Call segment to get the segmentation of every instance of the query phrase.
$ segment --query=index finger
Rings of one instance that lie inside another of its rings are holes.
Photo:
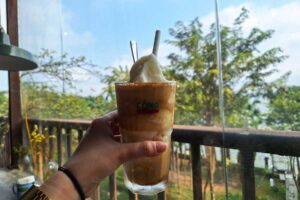
[[[120,134],[119,130],[118,113],[117,111],[113,111],[104,116],[102,120],[103,120],[109,124],[107,125],[109,125],[112,132],[112,137],[115,141],[120,142],[122,141],[122,136]]]
[[[113,111],[107,114],[102,117],[101,117],[103,121],[110,122],[112,122],[117,121],[118,117],[118,113],[116,109],[115,111]]]

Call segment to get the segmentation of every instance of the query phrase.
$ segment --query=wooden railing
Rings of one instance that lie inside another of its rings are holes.
[[[233,129],[226,129],[223,133],[221,128],[197,126],[187,126],[175,125],[172,135],[172,142],[189,143],[191,147],[192,168],[193,198],[197,200],[205,199],[202,196],[201,159],[200,146],[203,145],[227,148],[240,150],[241,160],[241,167],[242,171],[241,175],[243,199],[250,200],[255,200],[254,154],[256,152],[261,152],[273,154],[293,156],[300,156],[300,132],[282,131],[267,131],[255,130]],[[30,126],[38,125],[43,128],[47,127],[49,131],[49,134],[56,134],[57,142],[57,159],[60,165],[64,160],[64,153],[68,157],[72,154],[72,140],[74,129],[78,134],[77,140],[80,141],[89,125],[90,121],[67,120],[53,119],[44,120],[36,119],[30,119],[29,122]],[[109,177],[110,199],[116,200],[117,198],[116,177],[114,173]],[[65,135],[67,143],[66,146],[66,152],[63,151],[63,135]],[[162,200],[166,199],[166,194],[163,192],[158,195],[158,199]],[[54,153],[54,145],[49,143],[50,152]],[[129,192],[129,199],[136,199],[135,195]],[[100,199],[99,190],[98,191],[94,198],[96,199]]]

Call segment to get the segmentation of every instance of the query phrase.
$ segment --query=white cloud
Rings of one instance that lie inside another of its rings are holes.
[[[133,64],[133,60],[131,55],[129,54],[124,54],[119,56],[109,65],[115,67],[119,66],[124,67],[126,66],[129,67]]]
[[[180,51],[176,48],[174,48],[174,46],[164,43],[160,44],[158,52],[158,58],[159,62],[162,66],[166,66],[170,64],[169,59],[168,61],[167,56],[171,53],[179,53]],[[120,66],[125,67],[123,66],[131,67],[133,63],[133,60],[131,55],[129,54],[123,54],[125,55],[121,55],[114,60],[111,65],[112,66]],[[139,50],[138,55],[139,53],[139,57],[140,57],[151,54],[152,52],[152,48],[147,48],[145,49]]]
[[[170,62],[167,58],[168,55],[172,53],[180,53],[179,49],[174,47],[175,46],[165,43],[161,43],[159,47],[158,54],[158,59],[159,61],[162,66],[166,66],[170,64]],[[142,50],[142,55],[147,55],[151,53],[152,52],[152,48],[150,48]]]
[[[48,1],[30,0],[30,3],[26,0],[20,0],[19,3],[19,35],[20,39],[19,40],[20,46],[34,52],[35,53],[39,53],[40,49],[45,47],[57,50],[60,48],[59,35],[59,12],[58,1]],[[48,9],[43,9],[46,4]]]
[[[19,0],[19,22],[20,42],[20,46],[29,50],[35,53],[39,53],[42,48],[46,48],[60,52],[63,44],[63,50],[72,54],[77,53],[75,52],[89,47],[95,40],[93,34],[87,30],[80,32],[75,30],[72,26],[73,21],[73,17],[71,11],[64,7],[61,8],[60,1],[58,0]],[[61,32],[63,37],[61,41],[61,39]]]
[[[20,46],[31,51],[35,54],[37,54],[44,48],[57,51],[58,55],[60,55],[62,46],[64,52],[68,52],[69,56],[84,55],[83,52],[93,44],[95,40],[95,38],[91,32],[87,30],[79,32],[72,27],[74,20],[73,13],[65,7],[60,7],[61,0],[19,0],[19,24]],[[98,82],[100,82],[93,77],[89,76],[85,70],[78,69],[74,69],[72,75],[78,87],[82,88],[84,84],[89,85],[89,82]],[[34,77],[35,81],[41,81],[46,82],[49,84],[56,85],[58,88],[62,86],[62,83],[46,78],[40,75]]]
[[[83,69],[79,68],[75,68],[73,69],[72,70],[72,76],[74,80],[79,81],[87,81],[91,79],[92,78],[90,73]]]
[[[246,8],[250,11],[250,18],[246,21],[244,25],[244,29],[246,34],[254,27],[258,27],[264,30],[271,29],[275,30],[273,37],[262,45],[261,44],[261,49],[268,49],[274,47],[281,47],[283,50],[285,55],[289,55],[289,59],[279,65],[278,68],[281,72],[293,71],[288,84],[300,84],[299,80],[300,72],[299,67],[298,55],[300,51],[300,25],[299,21],[300,17],[300,2],[294,1],[278,7],[264,6],[258,5],[251,3],[247,3],[241,4],[237,6],[230,6],[220,11],[220,23],[224,25],[231,25],[236,17],[241,11],[242,6]],[[201,21],[204,22],[204,30],[207,31],[210,25],[214,20],[214,13],[210,13],[210,14],[206,16],[201,18]]]

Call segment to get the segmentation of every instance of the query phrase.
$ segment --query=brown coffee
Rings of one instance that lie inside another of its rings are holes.
[[[120,124],[120,130],[124,142],[129,143],[149,140],[156,141],[162,141],[168,144],[167,150],[159,156],[148,158],[142,158],[127,162],[124,166],[127,177],[131,183],[145,186],[158,184],[163,181],[167,181],[168,177],[170,158],[170,148],[171,134],[173,126],[174,112],[175,103],[176,83],[174,82],[164,82],[162,83],[117,83],[116,88],[117,102]]]

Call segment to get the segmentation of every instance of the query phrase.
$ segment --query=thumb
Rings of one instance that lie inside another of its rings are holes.
[[[120,151],[121,149],[120,155],[121,153],[120,158],[121,162],[123,163],[130,160],[142,157],[150,157],[157,156],[166,150],[167,146],[167,144],[159,141],[142,141],[144,142],[128,143],[123,143],[121,146]]]

